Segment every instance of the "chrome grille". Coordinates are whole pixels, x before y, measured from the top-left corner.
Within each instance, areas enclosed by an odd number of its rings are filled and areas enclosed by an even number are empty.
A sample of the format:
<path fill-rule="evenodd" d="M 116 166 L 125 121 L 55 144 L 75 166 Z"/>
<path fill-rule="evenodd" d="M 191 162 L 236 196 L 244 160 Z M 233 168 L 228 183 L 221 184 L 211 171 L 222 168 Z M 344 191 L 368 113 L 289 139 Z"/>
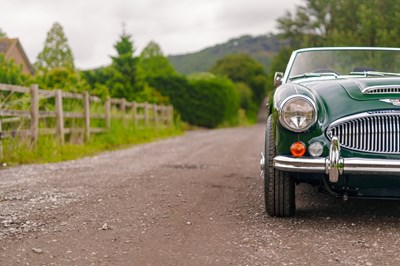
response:
<path fill-rule="evenodd" d="M 385 86 L 374 86 L 368 87 L 362 90 L 362 93 L 365 94 L 400 94 L 400 85 L 389 85 Z"/>
<path fill-rule="evenodd" d="M 330 140 L 334 136 L 338 137 L 339 140 L 342 147 L 352 150 L 359 151 L 377 153 L 396 154 L 400 154 L 400 111 L 379 111 L 375 112 L 364 113 L 344 118 L 336 121 L 329 126 L 327 131 L 327 135 Z"/>

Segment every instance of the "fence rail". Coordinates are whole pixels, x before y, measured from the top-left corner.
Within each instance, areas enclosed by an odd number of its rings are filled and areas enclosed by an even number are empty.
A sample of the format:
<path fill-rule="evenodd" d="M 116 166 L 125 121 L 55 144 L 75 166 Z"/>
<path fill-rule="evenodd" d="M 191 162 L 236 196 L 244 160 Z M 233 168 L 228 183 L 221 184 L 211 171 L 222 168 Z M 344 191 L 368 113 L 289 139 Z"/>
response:
<path fill-rule="evenodd" d="M 4 104 L 0 104 L 0 138 L 5 138 L 19 136 L 29 136 L 35 144 L 37 142 L 39 135 L 52 134 L 56 135 L 59 139 L 61 143 L 65 143 L 65 135 L 75 131 L 84 134 L 85 140 L 89 140 L 91 134 L 104 132 L 110 128 L 111 119 L 125 119 L 132 122 L 136 125 L 141 121 L 146 126 L 154 126 L 169 125 L 173 123 L 173 106 L 157 105 L 146 103 L 129 102 L 124 99 L 109 98 L 103 102 L 99 97 L 89 95 L 89 92 L 79 93 L 75 93 L 65 92 L 58 89 L 54 90 L 45 90 L 39 89 L 38 85 L 32 85 L 31 88 L 6 84 L 0 84 L 0 91 L 26 94 L 30 95 L 29 102 L 29 110 L 6 109 Z M 65 99 L 74 99 L 82 102 L 83 106 L 83 112 L 68 112 L 63 109 L 63 104 Z M 23 119 L 29 119 L 29 129 L 17 129 L 3 131 L 3 123 L 10 123 L 22 120 Z M 55 106 L 55 111 L 44 111 L 39 108 L 40 99 L 46 99 L 48 98 L 54 98 Z M 65 128 L 65 120 L 70 118 L 83 119 L 85 125 L 80 128 Z M 55 128 L 39 128 L 40 119 L 56 118 Z M 90 107 L 92 103 L 99 104 L 103 104 L 103 113 L 90 113 Z M 91 127 L 92 119 L 97 119 L 104 120 L 104 127 Z M 113 113 L 114 109 L 119 111 Z"/>

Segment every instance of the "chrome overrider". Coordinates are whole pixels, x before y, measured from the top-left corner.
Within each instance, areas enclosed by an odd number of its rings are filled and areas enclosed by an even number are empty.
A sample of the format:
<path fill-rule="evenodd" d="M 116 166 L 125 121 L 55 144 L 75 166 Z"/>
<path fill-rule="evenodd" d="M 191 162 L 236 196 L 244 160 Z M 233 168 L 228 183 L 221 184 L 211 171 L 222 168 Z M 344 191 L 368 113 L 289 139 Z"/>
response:
<path fill-rule="evenodd" d="M 342 158 L 340 154 L 340 144 L 337 137 L 333 137 L 330 146 L 329 157 L 325 158 L 320 157 L 316 158 L 306 157 L 308 158 L 301 157 L 303 158 L 284 156 L 277 156 L 273 159 L 274 167 L 279 170 L 291 172 L 308 173 L 315 173 L 328 174 L 330 183 L 337 183 L 341 174 L 377 174 L 400 175 L 400 160 L 382 159 L 350 158 Z M 263 157 L 260 162 L 262 171 L 264 168 L 265 159 Z"/>
<path fill-rule="evenodd" d="M 339 181 L 339 178 L 340 174 L 343 174 L 344 164 L 344 159 L 340 157 L 340 145 L 339 141 L 337 137 L 333 137 L 331 141 L 331 143 L 329 153 L 329 157 L 325 159 L 325 164 L 326 174 L 328 174 L 330 182 L 335 183 Z"/>

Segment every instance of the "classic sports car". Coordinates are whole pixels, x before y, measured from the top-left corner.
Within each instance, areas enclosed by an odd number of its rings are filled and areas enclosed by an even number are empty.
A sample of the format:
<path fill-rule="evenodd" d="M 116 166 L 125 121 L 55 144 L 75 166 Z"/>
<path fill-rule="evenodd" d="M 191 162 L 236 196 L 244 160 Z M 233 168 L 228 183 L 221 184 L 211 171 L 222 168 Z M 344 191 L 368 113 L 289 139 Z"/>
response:
<path fill-rule="evenodd" d="M 269 103 L 269 116 L 266 129 L 265 152 L 260 163 L 265 186 L 265 203 L 267 213 L 272 216 L 292 216 L 295 212 L 295 184 L 306 183 L 317 185 L 325 191 L 337 197 L 341 197 L 346 200 L 352 197 L 367 198 L 382 198 L 389 199 L 400 198 L 400 48 L 378 48 L 311 48 L 294 51 L 287 66 L 285 73 L 275 73 L 276 90 Z"/>

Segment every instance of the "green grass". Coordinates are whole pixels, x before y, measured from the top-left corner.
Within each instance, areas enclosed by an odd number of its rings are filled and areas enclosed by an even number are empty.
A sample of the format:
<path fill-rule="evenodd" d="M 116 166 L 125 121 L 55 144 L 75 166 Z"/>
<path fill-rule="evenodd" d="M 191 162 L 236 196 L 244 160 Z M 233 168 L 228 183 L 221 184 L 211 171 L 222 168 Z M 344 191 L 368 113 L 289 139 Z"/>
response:
<path fill-rule="evenodd" d="M 87 156 L 91 156 L 106 151 L 127 148 L 133 145 L 149 142 L 159 139 L 180 135 L 183 133 L 182 127 L 179 125 L 169 127 L 161 126 L 159 128 L 141 127 L 136 128 L 135 126 L 125 124 L 121 121 L 112 121 L 110 130 L 105 133 L 91 135 L 91 140 L 83 144 L 74 144 L 66 142 L 64 145 L 60 145 L 57 139 L 52 136 L 41 136 L 36 145 L 32 145 L 28 139 L 9 139 L 3 140 L 3 158 L 1 161 L 11 165 L 31 163 L 39 163 L 56 162 L 75 159 Z"/>

